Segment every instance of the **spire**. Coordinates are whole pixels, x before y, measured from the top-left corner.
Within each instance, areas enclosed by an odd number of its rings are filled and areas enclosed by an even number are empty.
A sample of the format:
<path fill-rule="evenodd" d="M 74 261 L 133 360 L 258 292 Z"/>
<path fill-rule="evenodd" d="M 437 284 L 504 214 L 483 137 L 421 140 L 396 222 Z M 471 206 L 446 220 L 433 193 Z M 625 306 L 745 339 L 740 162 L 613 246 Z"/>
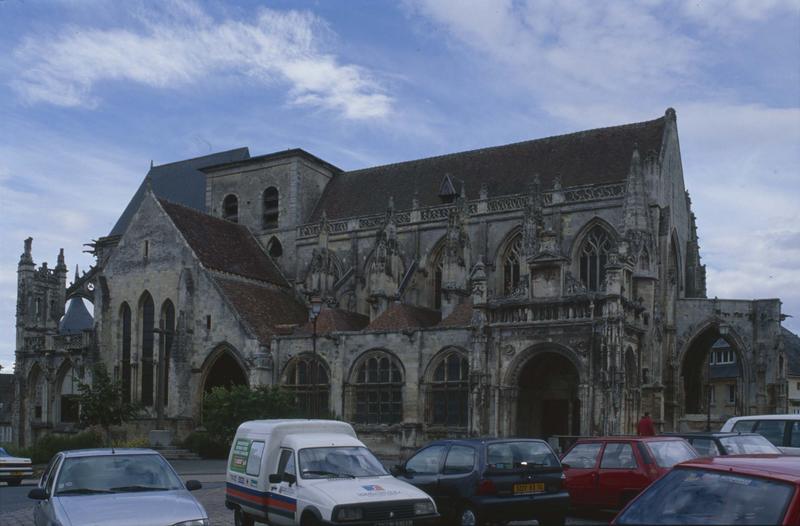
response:
<path fill-rule="evenodd" d="M 20 257 L 19 265 L 33 265 L 34 263 L 32 256 L 32 237 L 28 237 L 28 238 L 24 240 L 24 251 Z"/>
<path fill-rule="evenodd" d="M 626 193 L 623 208 L 623 231 L 627 233 L 632 232 L 648 232 L 649 228 L 647 216 L 647 208 L 644 184 L 644 178 L 641 158 L 638 147 L 638 144 L 634 143 L 630 168 L 626 184 Z"/>
<path fill-rule="evenodd" d="M 57 259 L 57 264 L 55 268 L 57 270 L 63 271 L 66 275 L 67 268 L 65 263 L 64 250 L 63 248 L 60 248 L 59 253 Z"/>
<path fill-rule="evenodd" d="M 76 263 L 75 272 L 73 284 L 77 283 L 79 279 L 79 267 Z"/>

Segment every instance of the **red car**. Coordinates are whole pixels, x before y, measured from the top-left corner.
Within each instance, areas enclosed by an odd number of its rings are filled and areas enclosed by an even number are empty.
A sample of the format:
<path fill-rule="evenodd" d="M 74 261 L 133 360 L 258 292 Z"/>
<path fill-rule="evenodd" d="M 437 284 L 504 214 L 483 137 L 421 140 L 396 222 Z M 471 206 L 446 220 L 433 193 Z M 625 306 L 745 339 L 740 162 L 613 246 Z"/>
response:
<path fill-rule="evenodd" d="M 615 436 L 580 439 L 569 449 L 562 459 L 562 464 L 566 478 L 565 486 L 569 493 L 572 506 L 602 509 L 619 509 L 653 482 L 671 469 L 675 464 L 698 457 L 697 453 L 683 438 L 662 436 L 646 437 L 631 437 Z"/>
<path fill-rule="evenodd" d="M 800 525 L 800 457 L 776 455 L 749 455 L 745 456 L 722 456 L 692 460 L 678 465 L 669 473 L 650 486 L 617 515 L 612 524 L 623 525 L 675 525 L 679 524 L 740 525 Z"/>

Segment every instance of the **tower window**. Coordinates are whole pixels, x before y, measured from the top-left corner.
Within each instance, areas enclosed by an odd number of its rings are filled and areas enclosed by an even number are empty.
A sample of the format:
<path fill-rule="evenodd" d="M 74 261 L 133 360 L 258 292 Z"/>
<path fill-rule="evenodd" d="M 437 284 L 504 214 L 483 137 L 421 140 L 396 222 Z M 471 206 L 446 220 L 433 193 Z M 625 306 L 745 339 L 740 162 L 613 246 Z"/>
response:
<path fill-rule="evenodd" d="M 606 275 L 606 267 L 608 255 L 612 248 L 612 242 L 607 233 L 604 229 L 597 227 L 590 232 L 584 241 L 580 254 L 580 277 L 581 281 L 586 288 L 591 291 L 600 291 L 604 286 Z"/>
<path fill-rule="evenodd" d="M 268 187 L 263 194 L 263 210 L 262 225 L 264 229 L 273 229 L 278 227 L 279 221 L 279 193 L 276 187 Z"/>
<path fill-rule="evenodd" d="M 236 196 L 232 194 L 228 194 L 224 199 L 223 204 L 223 218 L 238 224 L 238 200 Z"/>
<path fill-rule="evenodd" d="M 505 295 L 510 295 L 516 291 L 520 285 L 520 268 L 522 235 L 518 235 L 510 244 L 505 253 L 503 259 L 503 287 Z"/>

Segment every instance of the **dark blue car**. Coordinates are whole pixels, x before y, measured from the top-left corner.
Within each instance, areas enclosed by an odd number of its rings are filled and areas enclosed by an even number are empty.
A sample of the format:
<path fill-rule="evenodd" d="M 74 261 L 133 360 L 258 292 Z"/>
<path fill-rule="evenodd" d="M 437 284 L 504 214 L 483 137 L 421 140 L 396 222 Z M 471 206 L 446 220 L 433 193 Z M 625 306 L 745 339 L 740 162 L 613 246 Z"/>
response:
<path fill-rule="evenodd" d="M 467 526 L 535 519 L 544 526 L 563 525 L 569 505 L 569 494 L 563 487 L 564 477 L 561 465 L 556 455 L 545 441 L 532 439 L 454 439 L 436 441 L 419 450 L 403 464 L 395 467 L 392 471 L 395 476 L 423 490 L 433 497 L 445 524 Z"/>

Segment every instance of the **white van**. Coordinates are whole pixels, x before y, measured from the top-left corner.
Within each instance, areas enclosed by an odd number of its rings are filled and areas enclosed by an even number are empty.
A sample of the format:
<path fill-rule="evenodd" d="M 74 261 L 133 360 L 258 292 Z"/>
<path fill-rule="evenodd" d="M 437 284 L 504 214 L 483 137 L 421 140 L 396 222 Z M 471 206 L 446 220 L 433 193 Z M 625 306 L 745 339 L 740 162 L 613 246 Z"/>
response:
<path fill-rule="evenodd" d="M 800 455 L 800 414 L 782 414 L 780 415 L 757 415 L 734 417 L 727 420 L 720 430 L 724 432 L 754 432 L 762 435 L 775 445 L 784 453 L 790 455 Z"/>
<path fill-rule="evenodd" d="M 351 425 L 344 422 L 324 420 L 290 420 L 249 421 L 239 425 L 229 454 L 226 481 L 226 507 L 234 510 L 236 526 L 251 525 L 256 521 L 276 525 L 293 525 L 308 526 L 326 524 L 405 526 L 425 524 L 438 517 L 434 502 L 429 496 L 413 486 L 393 478 L 357 436 Z"/>

